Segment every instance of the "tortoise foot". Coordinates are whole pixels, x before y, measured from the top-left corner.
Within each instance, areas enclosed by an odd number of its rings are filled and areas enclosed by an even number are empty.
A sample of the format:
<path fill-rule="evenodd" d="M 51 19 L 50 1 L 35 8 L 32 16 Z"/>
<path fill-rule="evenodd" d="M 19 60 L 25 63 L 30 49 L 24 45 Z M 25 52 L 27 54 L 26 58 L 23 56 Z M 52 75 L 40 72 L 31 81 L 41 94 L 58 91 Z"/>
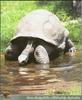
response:
<path fill-rule="evenodd" d="M 69 52 L 74 53 L 76 52 L 76 48 L 75 47 L 71 47 L 69 50 Z"/>
<path fill-rule="evenodd" d="M 8 46 L 5 51 L 5 59 L 8 60 L 17 60 L 18 55 L 19 55 L 18 51 L 18 47 L 16 45 L 12 45 L 12 44 Z"/>
<path fill-rule="evenodd" d="M 10 45 L 6 48 L 5 53 L 5 59 L 8 60 L 15 60 L 16 58 Z"/>

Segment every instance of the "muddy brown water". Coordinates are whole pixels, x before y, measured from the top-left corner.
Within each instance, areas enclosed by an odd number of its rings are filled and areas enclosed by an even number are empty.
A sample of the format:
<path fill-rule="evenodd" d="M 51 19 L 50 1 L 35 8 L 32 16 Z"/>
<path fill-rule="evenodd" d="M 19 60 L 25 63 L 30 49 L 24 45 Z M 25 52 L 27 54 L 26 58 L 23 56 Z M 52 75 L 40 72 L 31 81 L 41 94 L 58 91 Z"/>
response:
<path fill-rule="evenodd" d="M 55 91 L 59 89 L 60 91 L 60 89 L 68 86 L 68 84 L 76 83 L 80 83 L 81 81 L 81 76 L 80 78 L 81 70 L 81 63 L 82 65 L 81 56 L 81 51 L 77 51 L 75 55 L 71 56 L 70 54 L 67 54 L 63 56 L 61 56 L 54 60 L 49 64 L 44 64 L 46 65 L 41 64 L 37 64 L 33 63 L 28 64 L 25 66 L 19 66 L 18 62 L 16 61 L 5 61 L 4 58 L 4 54 L 1 54 L 1 64 L 0 79 L 0 83 L 1 89 L 0 94 L 8 95 L 11 94 L 42 94 L 42 93 L 44 94 L 47 90 L 51 89 L 55 89 Z"/>

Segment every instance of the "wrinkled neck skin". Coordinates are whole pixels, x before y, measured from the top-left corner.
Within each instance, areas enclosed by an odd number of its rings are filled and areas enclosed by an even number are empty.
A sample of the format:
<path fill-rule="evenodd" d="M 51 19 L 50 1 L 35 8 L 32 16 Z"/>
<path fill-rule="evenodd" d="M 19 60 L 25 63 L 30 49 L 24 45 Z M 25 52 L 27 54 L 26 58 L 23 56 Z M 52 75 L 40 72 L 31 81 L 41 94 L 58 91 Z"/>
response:
<path fill-rule="evenodd" d="M 20 63 L 25 63 L 26 64 L 27 63 L 29 58 L 29 54 L 34 51 L 34 48 L 32 46 L 33 42 L 31 41 L 29 41 L 26 46 L 24 50 L 22 52 L 18 58 L 19 63 L 22 64 Z"/>
<path fill-rule="evenodd" d="M 34 49 L 32 46 L 32 42 L 31 44 L 29 43 L 28 42 L 25 48 L 22 52 L 22 54 L 28 55 L 35 50 Z"/>

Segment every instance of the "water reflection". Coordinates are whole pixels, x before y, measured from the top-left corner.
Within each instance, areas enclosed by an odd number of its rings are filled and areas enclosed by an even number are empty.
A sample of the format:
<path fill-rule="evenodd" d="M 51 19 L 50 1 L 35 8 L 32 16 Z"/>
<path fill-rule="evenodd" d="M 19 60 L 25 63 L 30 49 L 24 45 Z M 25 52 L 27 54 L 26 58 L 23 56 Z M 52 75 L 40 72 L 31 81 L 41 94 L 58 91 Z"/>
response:
<path fill-rule="evenodd" d="M 23 67 L 19 66 L 18 62 L 16 61 L 4 61 L 4 57 L 2 54 L 2 59 L 0 77 L 1 93 L 9 93 L 13 94 L 17 93 L 21 94 L 19 93 L 24 93 L 26 90 L 26 93 L 30 91 L 35 91 L 39 90 L 40 91 L 48 89 L 47 84 L 51 84 L 54 83 L 54 84 L 58 82 L 65 81 L 81 81 L 80 76 L 81 70 L 80 72 L 81 60 L 80 51 L 79 53 L 77 52 L 75 56 L 71 56 L 67 54 L 64 56 L 59 57 L 58 59 L 54 60 L 49 64 L 38 64 L 32 63 L 27 65 Z"/>

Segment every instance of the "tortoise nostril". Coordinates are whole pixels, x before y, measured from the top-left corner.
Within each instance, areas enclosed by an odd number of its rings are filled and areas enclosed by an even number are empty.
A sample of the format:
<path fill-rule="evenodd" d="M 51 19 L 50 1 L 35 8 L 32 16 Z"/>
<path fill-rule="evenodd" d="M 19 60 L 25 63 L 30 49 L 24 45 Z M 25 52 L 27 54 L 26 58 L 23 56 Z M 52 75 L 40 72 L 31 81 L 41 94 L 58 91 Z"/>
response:
<path fill-rule="evenodd" d="M 26 61 L 21 61 L 23 62 L 19 63 L 19 65 L 24 66 L 27 64 Z"/>

